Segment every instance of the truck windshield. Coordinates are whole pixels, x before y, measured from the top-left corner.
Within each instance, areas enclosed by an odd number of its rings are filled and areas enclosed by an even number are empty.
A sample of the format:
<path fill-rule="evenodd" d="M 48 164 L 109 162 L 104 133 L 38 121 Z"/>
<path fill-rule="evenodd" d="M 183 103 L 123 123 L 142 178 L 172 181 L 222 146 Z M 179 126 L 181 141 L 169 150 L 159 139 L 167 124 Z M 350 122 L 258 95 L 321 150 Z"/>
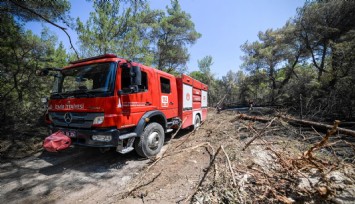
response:
<path fill-rule="evenodd" d="M 109 96 L 113 95 L 115 78 L 116 74 L 116 63 L 110 62 L 112 63 L 105 63 L 93 64 L 72 68 L 62 70 L 61 74 L 56 80 L 52 93 L 51 98 L 63 98 L 71 96 L 78 97 L 88 97 L 105 96 Z"/>

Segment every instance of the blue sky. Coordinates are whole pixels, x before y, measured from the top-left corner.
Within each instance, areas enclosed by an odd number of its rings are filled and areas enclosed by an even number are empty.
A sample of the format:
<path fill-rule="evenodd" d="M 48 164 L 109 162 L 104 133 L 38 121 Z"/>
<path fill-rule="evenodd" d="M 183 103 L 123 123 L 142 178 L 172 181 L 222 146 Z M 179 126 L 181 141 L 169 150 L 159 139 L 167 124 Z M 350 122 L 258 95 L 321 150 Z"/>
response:
<path fill-rule="evenodd" d="M 187 65 L 188 67 L 188 72 L 198 70 L 197 61 L 208 55 L 212 55 L 214 64 L 211 68 L 216 77 L 223 77 L 230 69 L 234 72 L 238 71 L 242 62 L 240 58 L 243 54 L 241 51 L 240 46 L 247 41 L 251 42 L 257 40 L 257 35 L 259 31 L 264 31 L 269 28 L 277 29 L 283 26 L 287 20 L 296 15 L 296 9 L 304 4 L 305 0 L 222 0 L 218 1 L 214 0 L 179 0 L 183 10 L 190 14 L 196 30 L 203 35 L 195 44 L 189 47 L 190 56 L 190 60 Z M 78 17 L 85 22 L 89 16 L 90 11 L 92 11 L 91 3 L 84 0 L 71 0 L 71 14 L 74 19 Z M 43 24 L 56 34 L 59 40 L 69 49 L 69 41 L 66 35 L 60 30 L 48 24 Z M 170 4 L 170 0 L 150 0 L 150 6 L 154 9 L 165 9 L 166 5 Z M 42 23 L 28 23 L 25 28 L 33 30 L 35 34 L 40 34 L 42 27 Z M 74 42 L 78 39 L 75 31 L 68 30 Z M 79 47 L 74 44 L 75 48 Z"/>

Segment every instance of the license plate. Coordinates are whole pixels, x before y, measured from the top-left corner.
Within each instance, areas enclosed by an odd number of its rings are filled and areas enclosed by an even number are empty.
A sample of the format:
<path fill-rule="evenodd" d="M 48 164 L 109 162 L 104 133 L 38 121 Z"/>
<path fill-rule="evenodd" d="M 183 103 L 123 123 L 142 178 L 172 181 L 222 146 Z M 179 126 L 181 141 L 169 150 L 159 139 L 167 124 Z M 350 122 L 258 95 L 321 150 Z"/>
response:
<path fill-rule="evenodd" d="M 76 131 L 64 131 L 64 134 L 68 136 L 69 137 L 76 137 Z"/>

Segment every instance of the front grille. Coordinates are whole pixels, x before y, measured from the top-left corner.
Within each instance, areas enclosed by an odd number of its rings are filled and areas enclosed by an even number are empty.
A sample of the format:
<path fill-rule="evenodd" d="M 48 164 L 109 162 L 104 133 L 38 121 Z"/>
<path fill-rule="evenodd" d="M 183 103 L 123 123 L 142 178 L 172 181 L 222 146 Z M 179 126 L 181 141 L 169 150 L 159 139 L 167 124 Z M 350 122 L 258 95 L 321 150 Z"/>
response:
<path fill-rule="evenodd" d="M 104 113 L 85 113 L 79 112 L 81 113 L 75 112 L 70 112 L 72 118 L 70 123 L 67 123 L 64 118 L 65 114 L 70 113 L 68 112 L 50 112 L 49 114 L 51 117 L 54 125 L 57 126 L 63 127 L 82 128 L 91 128 L 94 119 L 99 116 L 104 116 Z"/>

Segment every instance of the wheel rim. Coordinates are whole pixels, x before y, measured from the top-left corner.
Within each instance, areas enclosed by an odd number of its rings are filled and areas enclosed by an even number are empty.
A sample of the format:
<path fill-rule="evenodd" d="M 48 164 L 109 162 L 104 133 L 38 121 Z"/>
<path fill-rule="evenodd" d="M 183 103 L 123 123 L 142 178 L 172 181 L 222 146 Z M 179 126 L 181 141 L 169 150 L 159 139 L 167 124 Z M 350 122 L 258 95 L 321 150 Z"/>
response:
<path fill-rule="evenodd" d="M 200 118 L 198 117 L 197 116 L 195 124 L 195 128 L 198 128 L 200 125 Z"/>
<path fill-rule="evenodd" d="M 159 147 L 159 143 L 160 139 L 159 134 L 158 132 L 152 132 L 148 137 L 148 142 L 147 140 L 148 146 L 151 150 L 155 150 Z"/>

